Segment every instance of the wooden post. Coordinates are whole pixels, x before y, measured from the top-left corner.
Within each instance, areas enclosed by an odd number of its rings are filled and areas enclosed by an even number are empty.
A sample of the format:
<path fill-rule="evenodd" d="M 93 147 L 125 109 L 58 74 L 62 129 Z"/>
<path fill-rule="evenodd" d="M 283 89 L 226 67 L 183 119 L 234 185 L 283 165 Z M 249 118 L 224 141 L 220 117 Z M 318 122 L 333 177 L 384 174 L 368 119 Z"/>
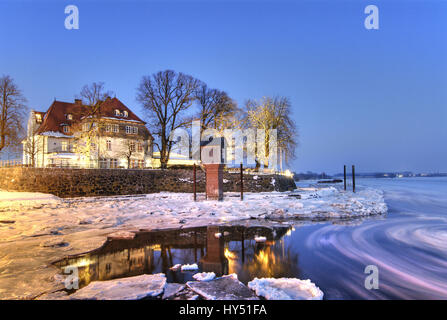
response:
<path fill-rule="evenodd" d="M 194 162 L 193 167 L 193 189 L 194 197 L 194 201 L 197 201 L 196 188 L 196 165 Z"/>
<path fill-rule="evenodd" d="M 241 200 L 243 200 L 243 165 L 241 162 L 240 167 L 240 174 L 241 190 L 240 188 L 241 196 Z"/>
<path fill-rule="evenodd" d="M 346 177 L 346 165 L 344 165 L 344 188 L 345 192 L 347 188 Z"/>
<path fill-rule="evenodd" d="M 353 189 L 354 194 L 355 192 L 355 167 L 356 166 L 352 165 L 352 177 Z"/>

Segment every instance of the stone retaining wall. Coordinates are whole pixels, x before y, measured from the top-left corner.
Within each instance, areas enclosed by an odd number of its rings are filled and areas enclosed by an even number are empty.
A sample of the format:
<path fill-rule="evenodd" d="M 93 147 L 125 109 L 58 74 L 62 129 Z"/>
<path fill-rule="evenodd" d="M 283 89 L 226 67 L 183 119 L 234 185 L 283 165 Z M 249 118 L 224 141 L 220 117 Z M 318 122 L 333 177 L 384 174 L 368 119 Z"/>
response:
<path fill-rule="evenodd" d="M 35 192 L 50 193 L 62 197 L 139 194 L 152 193 L 163 191 L 174 192 L 193 192 L 193 171 L 186 169 L 150 170 L 132 169 L 128 170 L 120 169 L 76 169 L 54 168 L 0 168 L 0 189 L 10 191 Z M 295 181 L 291 178 L 280 175 L 248 175 L 244 176 L 244 191 L 249 192 L 284 191 L 296 189 Z M 224 172 L 224 191 L 240 192 L 240 174 Z M 205 192 L 205 173 L 198 168 L 197 173 L 197 192 Z"/>

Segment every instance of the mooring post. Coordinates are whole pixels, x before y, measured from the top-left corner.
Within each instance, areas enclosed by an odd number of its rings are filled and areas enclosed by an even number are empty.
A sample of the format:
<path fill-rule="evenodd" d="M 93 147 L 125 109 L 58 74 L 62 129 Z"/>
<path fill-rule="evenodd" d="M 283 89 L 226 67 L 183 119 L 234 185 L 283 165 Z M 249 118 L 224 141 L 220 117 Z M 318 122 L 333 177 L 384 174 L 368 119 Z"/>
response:
<path fill-rule="evenodd" d="M 355 167 L 356 166 L 352 165 L 352 177 L 353 189 L 354 194 L 355 192 Z"/>
<path fill-rule="evenodd" d="M 345 192 L 347 188 L 346 177 L 346 165 L 344 165 L 344 188 Z"/>
<path fill-rule="evenodd" d="M 240 167 L 240 174 L 241 190 L 240 188 L 241 196 L 241 200 L 243 200 L 243 165 L 241 162 Z"/>
<path fill-rule="evenodd" d="M 197 199 L 196 190 L 196 165 L 194 162 L 193 167 L 193 185 L 194 201 L 198 200 Z"/>

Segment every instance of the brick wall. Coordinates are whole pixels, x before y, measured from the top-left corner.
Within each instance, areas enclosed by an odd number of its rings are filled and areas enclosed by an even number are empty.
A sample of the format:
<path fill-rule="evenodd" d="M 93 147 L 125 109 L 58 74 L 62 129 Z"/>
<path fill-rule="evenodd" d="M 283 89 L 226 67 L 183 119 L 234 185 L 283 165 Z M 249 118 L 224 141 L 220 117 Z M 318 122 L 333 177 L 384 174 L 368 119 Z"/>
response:
<path fill-rule="evenodd" d="M 93 169 L 34 168 L 0 168 L 0 190 L 50 193 L 62 197 L 138 194 L 153 193 L 162 191 L 177 192 L 192 192 L 193 188 L 192 180 L 194 171 L 185 169 L 151 170 Z M 244 175 L 244 191 L 249 192 L 281 191 L 292 190 L 296 187 L 292 178 L 278 175 Z M 224 191 L 240 192 L 240 175 L 236 173 L 226 173 L 224 175 Z M 205 173 L 197 169 L 197 192 L 205 192 Z"/>

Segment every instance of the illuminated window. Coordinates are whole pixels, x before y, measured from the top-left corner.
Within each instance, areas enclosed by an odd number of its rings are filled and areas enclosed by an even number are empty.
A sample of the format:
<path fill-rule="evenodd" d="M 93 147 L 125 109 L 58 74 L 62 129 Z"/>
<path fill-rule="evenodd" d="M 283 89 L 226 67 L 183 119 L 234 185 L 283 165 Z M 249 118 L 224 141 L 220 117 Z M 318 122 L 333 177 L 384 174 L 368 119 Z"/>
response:
<path fill-rule="evenodd" d="M 61 146 L 62 151 L 66 152 L 67 150 L 68 152 L 68 142 L 66 141 L 62 141 Z"/>
<path fill-rule="evenodd" d="M 36 117 L 36 121 L 37 123 L 41 123 L 42 122 L 42 118 L 41 114 L 37 114 L 35 115 Z"/>

